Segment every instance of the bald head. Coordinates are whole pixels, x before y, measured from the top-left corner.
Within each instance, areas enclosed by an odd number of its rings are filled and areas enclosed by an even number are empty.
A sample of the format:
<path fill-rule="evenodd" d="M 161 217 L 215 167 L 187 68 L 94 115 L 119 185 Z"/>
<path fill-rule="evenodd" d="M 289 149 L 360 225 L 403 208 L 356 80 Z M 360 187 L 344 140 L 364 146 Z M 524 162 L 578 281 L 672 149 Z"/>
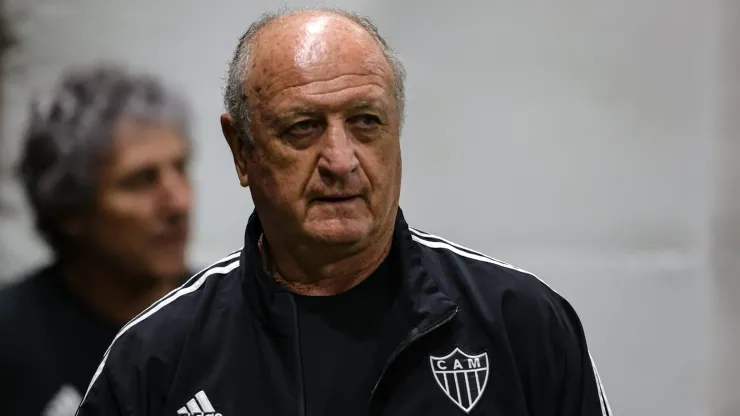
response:
<path fill-rule="evenodd" d="M 280 91 L 285 89 L 317 82 L 327 82 L 343 76 L 375 74 L 392 86 L 393 82 L 392 68 L 372 36 L 359 25 L 343 17 L 331 13 L 310 11 L 296 13 L 282 17 L 263 28 L 253 41 L 252 50 L 247 62 L 248 68 L 244 85 L 248 95 L 255 98 L 254 105 L 268 101 Z"/>
<path fill-rule="evenodd" d="M 366 18 L 340 9 L 313 8 L 267 14 L 251 25 L 239 42 L 231 63 L 224 99 L 228 111 L 237 127 L 242 129 L 246 139 L 250 140 L 249 118 L 250 106 L 258 103 L 276 91 L 288 87 L 284 81 L 309 83 L 320 79 L 311 79 L 317 77 L 346 74 L 358 71 L 363 74 L 371 72 L 385 77 L 394 90 L 397 107 L 402 117 L 405 100 L 404 86 L 405 74 L 403 66 L 393 50 L 379 34 L 376 27 Z"/>
<path fill-rule="evenodd" d="M 329 54 L 339 62 L 348 59 L 364 59 L 356 54 L 347 56 L 346 52 L 350 48 L 354 53 L 359 49 L 364 49 L 365 54 L 375 60 L 385 61 L 383 53 L 372 35 L 359 24 L 345 17 L 330 12 L 314 11 L 302 11 L 279 17 L 264 27 L 253 39 L 251 52 L 248 58 L 248 65 L 253 68 L 254 64 L 259 61 L 281 60 L 286 59 L 299 66 L 311 65 L 327 59 Z"/>

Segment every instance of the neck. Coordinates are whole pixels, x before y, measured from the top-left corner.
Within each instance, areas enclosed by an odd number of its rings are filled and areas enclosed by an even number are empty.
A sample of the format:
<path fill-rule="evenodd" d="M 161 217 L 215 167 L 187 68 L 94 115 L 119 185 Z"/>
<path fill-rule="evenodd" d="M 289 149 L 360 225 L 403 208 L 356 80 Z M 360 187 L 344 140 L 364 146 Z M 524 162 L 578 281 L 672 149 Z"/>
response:
<path fill-rule="evenodd" d="M 370 243 L 363 247 L 351 249 L 338 249 L 324 248 L 317 250 L 315 245 L 306 245 L 301 247 L 286 249 L 288 246 L 278 241 L 271 245 L 267 244 L 261 236 L 259 244 L 263 262 L 266 270 L 276 281 L 295 293 L 306 295 L 321 296 L 334 295 L 348 290 L 361 282 L 376 270 L 388 255 L 392 244 L 393 228 L 388 229 L 379 236 L 375 236 L 367 239 Z"/>
<path fill-rule="evenodd" d="M 173 284 L 153 278 L 144 278 L 140 276 L 125 276 L 113 267 L 89 259 L 85 259 L 60 261 L 60 270 L 64 282 L 74 295 L 78 297 L 94 311 L 109 321 L 122 325 L 134 318 L 140 312 L 174 288 Z"/>

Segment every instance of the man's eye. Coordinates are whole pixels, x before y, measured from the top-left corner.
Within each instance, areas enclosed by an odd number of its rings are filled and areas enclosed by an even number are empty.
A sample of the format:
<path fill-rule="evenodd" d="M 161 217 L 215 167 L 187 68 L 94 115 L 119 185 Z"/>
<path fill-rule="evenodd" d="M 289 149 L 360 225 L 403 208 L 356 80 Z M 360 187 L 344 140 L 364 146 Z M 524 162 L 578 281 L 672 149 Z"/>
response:
<path fill-rule="evenodd" d="M 315 120 L 305 120 L 294 124 L 288 129 L 286 133 L 290 135 L 296 136 L 300 136 L 309 135 L 321 128 L 320 123 Z"/>
<path fill-rule="evenodd" d="M 159 172 L 155 169 L 145 169 L 124 179 L 122 183 L 123 187 L 127 189 L 134 190 L 138 190 L 150 187 L 156 184 L 159 180 Z"/>
<path fill-rule="evenodd" d="M 351 123 L 361 128 L 372 128 L 377 126 L 381 124 L 380 119 L 376 116 L 368 114 L 364 114 L 362 115 L 355 116 L 350 119 Z"/>
<path fill-rule="evenodd" d="M 186 175 L 189 165 L 189 160 L 185 159 L 181 159 L 177 161 L 176 162 L 174 168 L 181 174 Z"/>

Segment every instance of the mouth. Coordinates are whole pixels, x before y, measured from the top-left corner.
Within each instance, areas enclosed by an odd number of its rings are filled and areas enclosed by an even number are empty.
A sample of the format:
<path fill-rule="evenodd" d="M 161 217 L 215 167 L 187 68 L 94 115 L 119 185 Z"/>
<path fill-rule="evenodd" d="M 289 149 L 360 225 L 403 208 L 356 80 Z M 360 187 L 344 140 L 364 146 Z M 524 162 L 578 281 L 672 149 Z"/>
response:
<path fill-rule="evenodd" d="M 188 239 L 188 233 L 186 229 L 182 229 L 178 228 L 178 229 L 168 231 L 163 233 L 159 235 L 157 239 L 160 244 L 175 246 L 186 244 Z"/>
<path fill-rule="evenodd" d="M 351 202 L 361 197 L 358 195 L 342 195 L 340 196 L 327 196 L 315 198 L 315 201 L 320 203 L 337 204 Z"/>

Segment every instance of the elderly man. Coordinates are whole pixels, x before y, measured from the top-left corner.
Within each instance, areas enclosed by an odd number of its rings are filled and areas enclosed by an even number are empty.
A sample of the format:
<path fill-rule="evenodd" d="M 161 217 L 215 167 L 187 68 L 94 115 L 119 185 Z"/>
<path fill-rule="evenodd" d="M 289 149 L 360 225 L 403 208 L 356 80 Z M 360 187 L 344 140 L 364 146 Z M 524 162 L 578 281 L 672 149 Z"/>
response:
<path fill-rule="evenodd" d="M 0 402 L 3 413 L 14 415 L 70 416 L 74 414 L 106 348 L 123 325 L 148 306 L 180 284 L 188 275 L 185 261 L 191 194 L 186 169 L 189 151 L 188 114 L 184 104 L 155 79 L 114 68 L 94 66 L 79 68 L 66 72 L 56 86 L 33 102 L 21 161 L 21 175 L 39 231 L 47 240 L 54 254 L 53 262 L 0 292 Z"/>
<path fill-rule="evenodd" d="M 393 52 L 369 21 L 344 11 L 314 9 L 267 15 L 252 25 L 239 42 L 232 63 L 226 97 L 228 112 L 220 118 L 241 185 L 250 189 L 256 208 L 246 227 L 245 247 L 222 259 L 161 300 L 123 328 L 104 357 L 78 415 L 402 415 L 609 415 L 608 405 L 589 354 L 578 317 L 565 300 L 532 275 L 438 237 L 410 228 L 398 207 L 401 179 L 400 133 L 404 106 L 404 70 Z"/>

